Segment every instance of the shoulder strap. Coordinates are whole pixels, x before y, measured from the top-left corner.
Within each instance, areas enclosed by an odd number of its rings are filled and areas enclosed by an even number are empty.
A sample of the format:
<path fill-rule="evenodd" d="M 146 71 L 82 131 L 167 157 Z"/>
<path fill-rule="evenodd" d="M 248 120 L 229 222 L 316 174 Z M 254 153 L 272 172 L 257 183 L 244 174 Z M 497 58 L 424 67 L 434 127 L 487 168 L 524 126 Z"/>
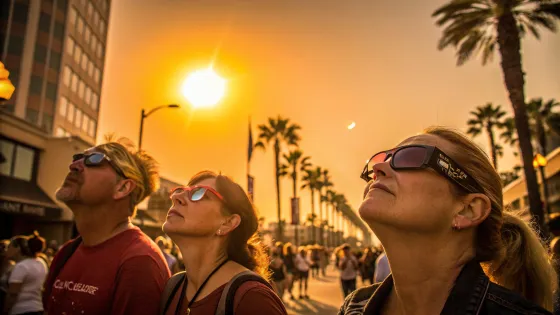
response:
<path fill-rule="evenodd" d="M 234 301 L 236 290 L 244 283 L 250 281 L 254 281 L 259 282 L 267 286 L 272 290 L 270 283 L 256 273 L 250 270 L 248 270 L 238 274 L 231 279 L 226 286 L 223 291 L 219 301 L 218 306 L 216 310 L 215 315 L 233 315 Z"/>
<path fill-rule="evenodd" d="M 172 300 L 181 284 L 184 280 L 186 274 L 185 270 L 174 275 L 167 281 L 161 296 L 160 303 L 160 314 L 163 315 L 166 313 Z"/>
<path fill-rule="evenodd" d="M 59 256 L 50 266 L 46 281 L 45 280 L 43 291 L 44 300 L 50 297 L 52 286 L 64 266 L 82 242 L 81 236 L 75 239 L 70 241 L 67 245 L 62 248 L 57 255 Z"/>

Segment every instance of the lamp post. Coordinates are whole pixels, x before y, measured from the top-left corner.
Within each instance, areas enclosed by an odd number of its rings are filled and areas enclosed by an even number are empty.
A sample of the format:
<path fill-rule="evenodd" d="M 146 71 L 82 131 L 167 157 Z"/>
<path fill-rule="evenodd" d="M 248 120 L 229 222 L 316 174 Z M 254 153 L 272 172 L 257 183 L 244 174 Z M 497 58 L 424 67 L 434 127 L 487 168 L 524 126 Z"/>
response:
<path fill-rule="evenodd" d="M 167 108 L 179 108 L 180 106 L 176 104 L 167 104 L 169 105 L 165 105 L 159 106 L 147 112 L 146 113 L 144 109 L 142 109 L 141 114 L 140 128 L 139 135 L 138 147 L 140 151 L 142 145 L 143 129 L 144 119 L 146 118 L 156 111 L 160 109 Z"/>
<path fill-rule="evenodd" d="M 549 202 L 548 203 L 549 198 L 547 186 L 547 183 L 544 169 L 547 164 L 547 160 L 544 156 L 540 154 L 536 154 L 533 161 L 533 165 L 536 169 L 538 167 L 540 172 L 542 185 L 543 189 L 544 199 L 544 208 L 546 216 L 545 221 L 548 221 L 548 219 L 550 215 Z"/>

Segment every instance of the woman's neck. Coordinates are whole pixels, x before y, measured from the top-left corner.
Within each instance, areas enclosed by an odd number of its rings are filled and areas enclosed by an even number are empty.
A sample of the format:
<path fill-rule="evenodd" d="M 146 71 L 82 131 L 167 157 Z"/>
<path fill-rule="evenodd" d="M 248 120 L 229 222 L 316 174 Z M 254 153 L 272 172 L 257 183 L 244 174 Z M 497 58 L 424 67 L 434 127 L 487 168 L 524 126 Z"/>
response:
<path fill-rule="evenodd" d="M 190 239 L 174 240 L 181 252 L 186 272 L 189 290 L 194 289 L 194 291 L 198 290 L 203 283 L 213 270 L 226 260 L 227 256 L 226 252 L 222 249 L 218 240 L 211 240 L 200 238 L 195 239 Z"/>
<path fill-rule="evenodd" d="M 431 235 L 424 237 L 415 235 L 406 239 L 391 238 L 389 242 L 384 243 L 385 248 L 390 264 L 394 285 L 384 309 L 384 314 L 439 314 L 443 308 L 456 279 L 465 264 L 474 257 L 474 252 L 466 244 L 470 243 L 464 238 L 459 239 L 448 234 L 439 236 Z"/>

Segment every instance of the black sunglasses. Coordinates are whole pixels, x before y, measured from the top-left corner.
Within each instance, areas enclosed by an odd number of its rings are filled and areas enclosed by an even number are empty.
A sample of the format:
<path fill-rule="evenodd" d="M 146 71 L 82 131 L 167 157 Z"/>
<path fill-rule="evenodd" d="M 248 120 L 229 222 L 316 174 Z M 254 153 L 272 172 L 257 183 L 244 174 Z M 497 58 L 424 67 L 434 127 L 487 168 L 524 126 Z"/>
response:
<path fill-rule="evenodd" d="M 371 157 L 364 168 L 360 177 L 368 182 L 373 179 L 372 175 L 374 172 L 373 167 L 375 164 L 384 162 L 391 158 L 390 165 L 394 170 L 416 170 L 428 168 L 432 168 L 443 176 L 449 179 L 467 191 L 472 193 L 483 192 L 482 187 L 469 174 L 462 170 L 462 167 L 443 152 L 434 146 L 422 145 L 408 145 L 380 152 Z"/>
<path fill-rule="evenodd" d="M 79 160 L 84 159 L 84 164 L 88 167 L 97 167 L 101 165 L 106 160 L 109 164 L 115 171 L 118 175 L 126 179 L 127 178 L 122 171 L 107 155 L 103 153 L 96 152 L 89 154 L 79 153 L 73 155 L 73 163 Z"/>

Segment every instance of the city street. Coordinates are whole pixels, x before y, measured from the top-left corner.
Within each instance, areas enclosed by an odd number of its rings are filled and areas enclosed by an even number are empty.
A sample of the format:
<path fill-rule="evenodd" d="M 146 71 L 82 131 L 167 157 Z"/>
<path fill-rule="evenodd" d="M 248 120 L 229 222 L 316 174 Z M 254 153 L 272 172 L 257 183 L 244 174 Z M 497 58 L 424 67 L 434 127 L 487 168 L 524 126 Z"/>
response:
<path fill-rule="evenodd" d="M 287 293 L 284 296 L 285 304 L 288 311 L 288 314 L 293 315 L 313 314 L 332 315 L 337 313 L 343 301 L 338 272 L 330 265 L 328 268 L 326 277 L 321 277 L 317 279 L 310 278 L 309 283 L 309 293 L 310 299 L 298 299 L 294 301 L 290 300 Z M 299 287 L 295 287 L 293 292 L 299 297 Z"/>

